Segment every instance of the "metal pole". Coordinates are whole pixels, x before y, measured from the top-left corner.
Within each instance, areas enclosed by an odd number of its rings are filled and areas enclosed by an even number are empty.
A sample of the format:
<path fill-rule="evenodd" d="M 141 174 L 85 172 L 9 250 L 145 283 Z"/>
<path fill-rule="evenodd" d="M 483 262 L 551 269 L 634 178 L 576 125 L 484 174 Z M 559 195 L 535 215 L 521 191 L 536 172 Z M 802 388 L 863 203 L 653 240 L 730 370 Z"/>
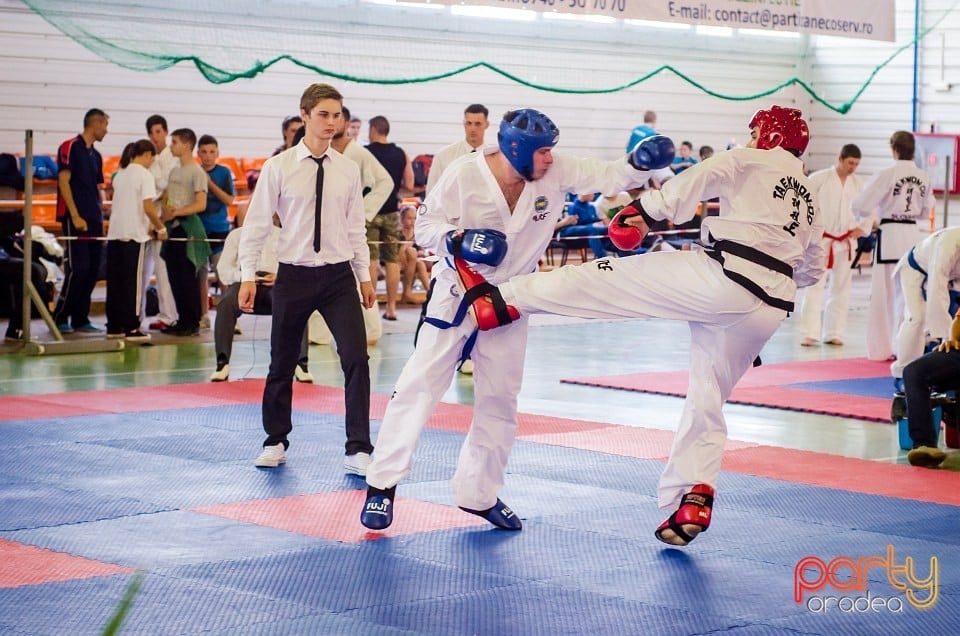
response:
<path fill-rule="evenodd" d="M 33 183 L 33 131 L 28 129 L 25 133 L 25 178 L 24 189 L 25 203 L 23 213 L 24 224 L 23 261 L 21 300 L 23 342 L 30 342 L 31 336 L 32 300 L 29 289 L 32 285 L 32 209 Z"/>
<path fill-rule="evenodd" d="M 952 157 L 948 154 L 945 158 L 945 168 L 946 172 L 945 179 L 943 211 L 943 222 L 942 227 L 945 228 L 949 226 L 948 219 L 948 213 L 950 194 L 954 185 L 951 181 L 952 174 L 951 169 Z"/>

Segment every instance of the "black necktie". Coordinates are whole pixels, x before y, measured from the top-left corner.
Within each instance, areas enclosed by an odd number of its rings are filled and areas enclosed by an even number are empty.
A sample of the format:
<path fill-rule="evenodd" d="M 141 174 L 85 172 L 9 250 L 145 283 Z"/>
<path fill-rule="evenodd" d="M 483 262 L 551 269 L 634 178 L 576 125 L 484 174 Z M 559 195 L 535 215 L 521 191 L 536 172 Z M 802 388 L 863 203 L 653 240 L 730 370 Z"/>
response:
<path fill-rule="evenodd" d="M 314 251 L 319 253 L 321 245 L 321 218 L 322 196 L 324 175 L 323 162 L 323 157 L 310 157 L 317 163 L 316 188 L 315 213 L 315 222 L 313 244 Z"/>

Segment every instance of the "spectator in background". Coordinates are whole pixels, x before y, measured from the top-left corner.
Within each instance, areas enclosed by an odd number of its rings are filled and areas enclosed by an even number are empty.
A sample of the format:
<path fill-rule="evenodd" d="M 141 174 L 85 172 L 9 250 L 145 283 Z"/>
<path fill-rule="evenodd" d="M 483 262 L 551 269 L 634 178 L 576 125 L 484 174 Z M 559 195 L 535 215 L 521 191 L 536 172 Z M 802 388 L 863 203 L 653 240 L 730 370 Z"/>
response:
<path fill-rule="evenodd" d="M 654 111 L 649 110 L 644 113 L 643 120 L 643 124 L 637 126 L 632 130 L 625 150 L 629 152 L 635 147 L 638 142 L 645 138 L 653 136 L 657 134 L 655 129 L 657 121 L 657 116 Z"/>
<path fill-rule="evenodd" d="M 102 110 L 94 108 L 85 113 L 82 133 L 62 143 L 58 151 L 58 184 L 57 219 L 61 221 L 64 237 L 102 237 L 104 228 L 104 222 L 100 186 L 103 182 L 102 157 L 93 144 L 103 140 L 107 133 L 109 118 Z M 92 293 L 97 283 L 103 248 L 100 240 L 67 240 L 66 245 L 66 262 L 63 286 L 52 318 L 61 333 L 85 332 L 96 333 L 104 331 L 90 322 L 89 315 Z"/>
<path fill-rule="evenodd" d="M 197 215 L 206 209 L 207 200 L 208 176 L 193 158 L 193 150 L 198 138 L 192 130 L 184 128 L 172 132 L 171 152 L 181 162 L 170 174 L 168 186 L 162 197 L 163 218 L 166 222 L 170 239 L 196 239 L 192 241 L 168 241 L 164 244 L 163 257 L 166 262 L 179 317 L 176 323 L 162 329 L 163 333 L 176 336 L 195 336 L 199 334 L 199 324 L 201 315 L 198 271 L 204 267 L 210 252 L 202 222 Z"/>
<path fill-rule="evenodd" d="M 469 104 L 464 111 L 463 126 L 465 134 L 464 139 L 443 148 L 434 155 L 427 179 L 426 190 L 427 194 L 436 185 L 442 174 L 451 163 L 461 156 L 482 150 L 486 131 L 489 126 L 488 115 L 488 109 L 481 104 Z"/>
<path fill-rule="evenodd" d="M 200 325 L 201 329 L 210 329 L 210 323 L 208 314 L 209 304 L 209 273 L 217 271 L 217 263 L 223 248 L 223 243 L 231 229 L 227 207 L 233 204 L 235 193 L 233 175 L 229 168 L 217 163 L 219 152 L 217 139 L 210 135 L 202 135 L 198 142 L 197 153 L 201 167 L 207 174 L 207 192 L 206 207 L 199 215 L 207 238 L 212 240 L 209 244 L 211 253 L 209 264 L 205 263 L 198 271 L 200 295 L 200 308 L 201 314 Z"/>
<path fill-rule="evenodd" d="M 361 132 L 362 122 L 359 117 L 353 117 L 349 119 L 346 131 L 346 135 L 355 142 L 361 143 L 360 134 Z"/>
<path fill-rule="evenodd" d="M 144 280 L 148 283 L 151 276 L 155 277 L 159 311 L 155 320 L 148 325 L 151 330 L 159 330 L 175 323 L 178 317 L 174 299 L 165 262 L 161 256 L 162 240 L 152 240 L 148 245 L 144 267 Z M 157 113 L 147 118 L 145 126 L 148 137 L 156 149 L 157 155 L 150 169 L 155 181 L 157 193 L 161 193 L 166 190 L 171 172 L 180 162 L 173 156 L 167 143 L 168 127 L 166 119 Z"/>
<path fill-rule="evenodd" d="M 693 144 L 689 141 L 682 141 L 678 149 L 679 153 L 674 159 L 671 169 L 675 174 L 679 174 L 688 168 L 698 163 L 697 159 L 693 157 Z"/>
<path fill-rule="evenodd" d="M 422 304 L 423 301 L 413 295 L 415 281 L 419 282 L 423 292 L 428 292 L 430 285 L 430 270 L 429 265 L 424 259 L 429 253 L 416 243 L 415 234 L 415 223 L 417 206 L 409 203 L 401 205 L 400 212 L 401 221 L 400 232 L 400 260 L 402 287 L 401 302 L 408 304 Z"/>
<path fill-rule="evenodd" d="M 800 314 L 801 346 L 812 346 L 821 341 L 836 346 L 842 346 L 845 333 L 852 276 L 851 262 L 857 251 L 857 239 L 871 231 L 872 219 L 860 220 L 853 213 L 851 202 L 863 190 L 863 182 L 855 172 L 860 162 L 861 151 L 855 144 L 846 144 L 841 149 L 836 165 L 816 172 L 810 176 L 819 205 L 824 232 L 821 242 L 827 256 L 827 273 L 815 284 L 803 290 Z M 826 305 L 823 300 L 826 291 Z"/>
<path fill-rule="evenodd" d="M 852 203 L 853 211 L 862 218 L 873 217 L 879 227 L 874 264 L 871 268 L 871 289 L 866 332 L 868 360 L 892 360 L 894 356 L 894 336 L 901 320 L 903 311 L 903 300 L 892 276 L 896 263 L 922 238 L 917 226 L 917 220 L 926 218 L 935 202 L 929 174 L 914 163 L 915 139 L 909 131 L 895 131 L 890 138 L 890 146 L 895 164 L 875 174 Z"/>
<path fill-rule="evenodd" d="M 371 275 L 375 277 L 378 265 L 377 261 L 382 262 L 385 270 L 385 281 L 387 306 L 382 318 L 393 321 L 397 319 L 396 308 L 400 282 L 400 267 L 398 250 L 400 189 L 412 190 L 414 186 L 413 172 L 410 160 L 403 149 L 388 141 L 390 129 L 389 121 L 383 116 L 376 116 L 369 121 L 369 134 L 370 142 L 366 147 L 387 171 L 391 177 L 393 189 L 373 220 L 367 222 L 367 239 L 371 254 Z"/>
<path fill-rule="evenodd" d="M 714 148 L 708 145 L 704 145 L 700 147 L 698 152 L 701 162 L 713 156 L 714 154 Z"/>
<path fill-rule="evenodd" d="M 167 238 L 166 229 L 160 218 L 155 202 L 157 195 L 154 178 L 149 169 L 156 156 L 155 146 L 148 138 L 126 145 L 120 160 L 120 169 L 112 180 L 113 188 L 112 208 L 107 237 L 111 242 L 107 254 L 107 294 L 106 298 L 107 338 L 124 338 L 131 341 L 145 341 L 150 339 L 150 335 L 141 331 L 143 298 L 146 287 L 141 275 L 149 242 L 154 236 L 161 241 Z"/>
<path fill-rule="evenodd" d="M 274 150 L 272 157 L 291 147 L 295 144 L 294 139 L 297 133 L 303 126 L 303 119 L 299 116 L 295 115 L 284 118 L 282 125 L 282 131 L 283 143 Z"/>
<path fill-rule="evenodd" d="M 568 204 L 563 217 L 556 225 L 558 239 L 563 240 L 569 240 L 578 238 L 586 239 L 588 245 L 596 258 L 603 258 L 607 256 L 606 240 L 609 221 L 606 215 L 600 216 L 597 207 L 594 203 L 595 195 L 591 193 L 575 197 L 572 202 Z"/>

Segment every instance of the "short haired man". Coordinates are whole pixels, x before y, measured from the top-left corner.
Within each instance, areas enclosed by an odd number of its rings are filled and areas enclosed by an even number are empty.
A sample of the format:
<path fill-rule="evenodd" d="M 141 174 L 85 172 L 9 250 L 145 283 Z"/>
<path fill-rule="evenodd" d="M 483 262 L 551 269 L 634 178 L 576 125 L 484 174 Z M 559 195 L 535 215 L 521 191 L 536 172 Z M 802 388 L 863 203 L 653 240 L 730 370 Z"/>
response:
<path fill-rule="evenodd" d="M 335 133 L 343 128 L 342 96 L 333 86 L 317 83 L 307 87 L 300 98 L 300 114 L 305 124 L 303 141 L 266 161 L 246 215 L 239 247 L 241 278 L 238 300 L 242 312 L 255 311 L 258 265 L 274 224 L 273 216 L 276 211 L 281 227 L 277 245 L 278 268 L 272 295 L 271 361 L 263 395 L 263 426 L 267 436 L 254 465 L 274 468 L 285 462 L 292 424 L 292 379 L 299 360 L 303 335 L 310 315 L 318 310 L 324 317 L 338 345 L 338 354 L 344 375 L 346 436 L 344 470 L 350 474 L 365 475 L 372 449 L 369 431 L 370 374 L 361 305 L 372 307 L 376 297 L 370 275 L 360 172 L 356 165 L 331 147 Z"/>
<path fill-rule="evenodd" d="M 369 135 L 370 142 L 366 147 L 383 166 L 391 176 L 393 187 L 390 196 L 384 203 L 373 220 L 367 223 L 367 238 L 371 253 L 371 280 L 375 275 L 380 261 L 384 263 L 387 306 L 383 318 L 387 320 L 397 320 L 396 312 L 400 281 L 399 244 L 400 219 L 399 210 L 401 188 L 412 190 L 414 186 L 413 169 L 409 158 L 402 148 L 388 141 L 390 129 L 389 121 L 383 116 L 376 116 L 369 121 Z"/>
<path fill-rule="evenodd" d="M 656 538 L 671 545 L 686 545 L 709 527 L 727 434 L 722 409 L 733 388 L 792 309 L 796 288 L 816 282 L 824 273 L 816 199 L 800 158 L 808 143 L 809 130 L 798 109 L 774 106 L 758 111 L 748 122 L 752 137 L 745 148 L 730 150 L 685 171 L 657 190 L 648 190 L 611 220 L 609 234 L 615 246 L 623 250 L 639 244 L 652 222 L 665 219 L 681 223 L 693 217 L 699 201 L 717 196 L 721 199 L 720 216 L 703 219 L 705 244 L 696 249 L 655 252 L 561 268 L 548 272 L 518 275 L 491 291 L 474 269 L 457 264 L 462 280 L 469 280 L 464 297 L 474 296 L 474 288 L 489 292 L 471 303 L 481 330 L 523 320 L 526 314 L 543 312 L 590 318 L 662 319 L 687 321 L 691 336 L 689 389 L 672 449 L 659 482 L 658 496 L 660 507 L 673 513 L 655 529 Z M 614 322 L 614 337 L 625 328 Z"/>
<path fill-rule="evenodd" d="M 380 427 L 376 453 L 367 474 L 367 499 L 360 522 L 369 529 L 384 529 L 392 523 L 395 487 L 411 470 L 413 454 L 423 428 L 450 383 L 457 362 L 469 354 L 475 363 L 474 416 L 460 454 L 453 482 L 455 503 L 468 513 L 475 514 L 503 529 L 521 530 L 521 520 L 498 497 L 517 426 L 517 398 L 521 385 L 527 329 L 526 318 L 495 333 L 478 333 L 475 325 L 459 321 L 461 271 L 455 265 L 464 258 L 478 263 L 477 268 L 496 282 L 536 269 L 565 206 L 565 192 L 594 191 L 614 192 L 647 182 L 652 167 L 668 166 L 674 155 L 673 143 L 664 138 L 653 138 L 640 152 L 610 162 L 552 154 L 560 133 L 553 121 L 538 110 L 527 108 L 505 112 L 499 126 L 498 144 L 455 162 L 427 197 L 419 212 L 415 230 L 419 244 L 442 257 L 433 267 L 434 282 L 414 350 L 401 373 Z"/>
<path fill-rule="evenodd" d="M 636 126 L 631 132 L 626 149 L 627 152 L 631 151 L 639 141 L 657 134 L 656 130 L 657 116 L 654 111 L 649 110 L 644 113 L 643 120 L 643 124 Z"/>
<path fill-rule="evenodd" d="M 197 142 L 196 134 L 190 129 L 181 127 L 171 134 L 171 152 L 180 164 L 170 173 L 168 185 L 161 198 L 163 211 L 162 218 L 166 223 L 170 239 L 163 244 L 162 256 L 166 263 L 170 282 L 178 313 L 177 322 L 162 329 L 163 333 L 175 336 L 198 336 L 201 316 L 199 283 L 198 278 L 200 270 L 205 269 L 210 250 L 203 224 L 198 215 L 207 208 L 208 177 L 203 168 L 194 161 L 193 152 Z"/>
<path fill-rule="evenodd" d="M 199 215 L 208 239 L 211 252 L 209 267 L 205 266 L 199 271 L 200 304 L 201 316 L 201 328 L 209 328 L 208 306 L 209 290 L 209 272 L 217 272 L 217 265 L 225 240 L 231 229 L 228 207 L 234 203 L 235 194 L 233 174 L 229 168 L 216 162 L 220 157 L 217 139 L 211 135 L 202 135 L 198 141 L 197 152 L 201 168 L 206 172 L 208 189 L 206 207 Z"/>
<path fill-rule="evenodd" d="M 145 257 L 144 270 L 144 289 L 151 275 L 155 277 L 158 302 L 158 313 L 155 320 L 149 324 L 150 329 L 159 330 L 176 322 L 178 316 L 166 266 L 160 254 L 164 242 L 156 239 L 150 241 Z M 148 137 L 155 147 L 157 155 L 150 169 L 156 183 L 156 190 L 159 194 L 166 190 L 171 171 L 179 164 L 179 160 L 173 156 L 167 143 L 168 131 L 167 121 L 162 115 L 154 114 L 147 118 L 145 126 Z M 158 200 L 157 207 L 161 207 Z"/>
<path fill-rule="evenodd" d="M 362 124 L 362 120 L 358 117 L 353 117 L 349 119 L 346 130 L 346 135 L 355 142 L 360 143 L 360 136 Z"/>
<path fill-rule="evenodd" d="M 874 264 L 871 268 L 871 288 L 866 331 L 868 359 L 881 361 L 894 359 L 894 337 L 903 315 L 903 300 L 892 276 L 897 263 L 922 238 L 917 222 L 925 218 L 936 203 L 929 174 L 914 163 L 915 140 L 911 132 L 895 131 L 890 138 L 890 147 L 894 160 L 893 165 L 875 174 L 852 202 L 854 213 L 864 217 L 870 216 L 879 227 Z"/>
<path fill-rule="evenodd" d="M 84 115 L 82 133 L 62 143 L 58 150 L 58 180 L 57 219 L 61 221 L 64 237 L 86 237 L 99 239 L 104 234 L 101 186 L 104 181 L 102 171 L 102 157 L 93 144 L 103 140 L 107 133 L 109 118 L 103 110 L 93 108 Z M 97 283 L 104 244 L 99 240 L 68 240 L 66 244 L 65 258 L 66 262 L 62 291 L 52 318 L 62 334 L 76 331 L 96 333 L 104 330 L 90 323 L 89 315 L 92 293 Z"/>
<path fill-rule="evenodd" d="M 818 199 L 824 231 L 822 246 L 827 255 L 827 273 L 815 284 L 804 289 L 800 313 L 801 346 L 813 346 L 821 340 L 828 345 L 842 346 L 844 342 L 852 275 L 852 260 L 857 251 L 857 239 L 872 230 L 872 218 L 860 219 L 853 212 L 851 201 L 863 190 L 863 182 L 855 172 L 861 160 L 861 150 L 854 144 L 846 144 L 841 149 L 835 166 L 818 171 L 810 175 Z M 824 292 L 827 300 L 824 306 Z"/>
<path fill-rule="evenodd" d="M 483 104 L 470 104 L 465 108 L 463 117 L 464 139 L 443 148 L 434 155 L 427 179 L 426 190 L 427 194 L 438 183 L 441 176 L 449 165 L 461 156 L 482 150 L 486 131 L 489 126 L 488 115 L 488 110 Z"/>

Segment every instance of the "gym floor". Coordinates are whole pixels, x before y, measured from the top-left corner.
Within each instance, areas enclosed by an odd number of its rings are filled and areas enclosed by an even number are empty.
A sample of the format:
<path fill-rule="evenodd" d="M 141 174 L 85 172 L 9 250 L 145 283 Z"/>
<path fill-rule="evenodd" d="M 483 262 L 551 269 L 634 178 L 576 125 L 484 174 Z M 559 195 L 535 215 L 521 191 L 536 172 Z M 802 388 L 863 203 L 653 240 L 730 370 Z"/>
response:
<path fill-rule="evenodd" d="M 712 528 L 687 549 L 668 548 L 651 534 L 662 517 L 652 495 L 683 403 L 679 398 L 567 384 L 560 379 L 685 369 L 688 338 L 685 325 L 656 321 L 589 322 L 550 316 L 533 317 L 520 402 L 521 425 L 502 497 L 525 521 L 522 533 L 502 532 L 452 507 L 448 483 L 470 414 L 472 379 L 458 374 L 424 433 L 413 474 L 398 490 L 397 521 L 387 534 L 367 533 L 358 523 L 364 482 L 342 474 L 342 380 L 333 346 L 310 346 L 310 367 L 317 384 L 296 386 L 294 428 L 287 465 L 272 472 L 252 467 L 261 440 L 259 400 L 269 356 L 269 318 L 242 316 L 228 383 L 208 383 L 214 360 L 212 337 L 165 339 L 111 353 L 27 357 L 6 347 L 0 361 L 0 439 L 5 457 L 0 472 L 0 633 L 101 633 L 132 581 L 142 581 L 121 633 L 456 634 L 798 634 L 956 632 L 960 544 L 955 522 L 960 501 L 960 473 L 908 467 L 893 425 L 830 416 L 731 404 L 725 408 L 730 440 Z M 765 364 L 863 357 L 868 270 L 856 276 L 846 345 L 801 347 L 796 318 L 789 319 L 762 352 Z M 371 351 L 373 429 L 411 348 L 418 310 L 408 306 Z M 35 336 L 47 337 L 43 324 L 34 320 Z"/>

